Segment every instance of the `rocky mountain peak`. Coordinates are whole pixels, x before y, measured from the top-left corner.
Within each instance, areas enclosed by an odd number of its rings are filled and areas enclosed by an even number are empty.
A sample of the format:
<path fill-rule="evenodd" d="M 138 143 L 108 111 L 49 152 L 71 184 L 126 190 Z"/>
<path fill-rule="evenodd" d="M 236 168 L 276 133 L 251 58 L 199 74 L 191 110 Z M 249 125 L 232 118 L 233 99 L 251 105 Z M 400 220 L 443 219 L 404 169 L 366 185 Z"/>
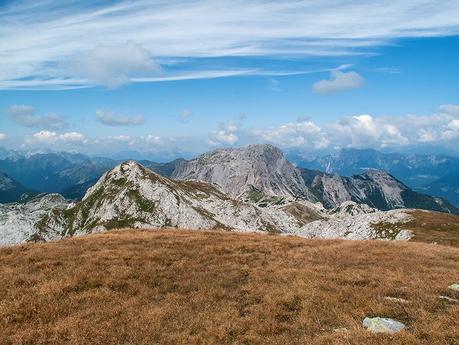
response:
<path fill-rule="evenodd" d="M 220 189 L 234 198 L 239 198 L 251 185 L 267 196 L 283 196 L 292 198 L 299 197 L 314 201 L 315 199 L 304 182 L 299 171 L 285 158 L 281 150 L 271 145 L 251 145 L 241 148 L 219 149 L 202 155 L 195 159 L 183 163 L 177 168 L 172 177 L 181 180 L 200 180 L 218 185 Z"/>
<path fill-rule="evenodd" d="M 390 173 L 385 170 L 379 169 L 369 168 L 371 169 L 366 169 L 361 175 L 370 177 L 375 179 L 379 178 L 390 179 L 395 180 L 395 179 Z"/>
<path fill-rule="evenodd" d="M 129 160 L 122 163 L 116 166 L 116 167 L 109 171 L 107 177 L 112 178 L 122 177 L 126 178 L 130 180 L 136 180 L 140 178 L 145 178 L 149 174 L 154 174 L 152 171 L 148 170 L 141 164 L 133 160 Z"/>
<path fill-rule="evenodd" d="M 92 196 L 96 192 L 102 188 L 113 191 L 117 189 L 121 190 L 129 187 L 133 189 L 137 189 L 141 186 L 150 181 L 157 180 L 166 180 L 166 179 L 146 168 L 138 162 L 131 160 L 122 163 L 104 174 L 95 185 L 88 189 L 83 199 L 85 200 Z"/>

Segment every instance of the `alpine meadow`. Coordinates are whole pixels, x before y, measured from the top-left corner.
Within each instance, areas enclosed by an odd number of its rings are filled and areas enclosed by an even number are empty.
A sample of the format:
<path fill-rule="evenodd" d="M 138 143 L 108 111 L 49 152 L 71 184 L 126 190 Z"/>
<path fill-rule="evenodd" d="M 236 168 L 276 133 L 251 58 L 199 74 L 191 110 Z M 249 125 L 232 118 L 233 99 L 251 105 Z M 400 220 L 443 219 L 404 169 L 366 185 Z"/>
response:
<path fill-rule="evenodd" d="M 283 344 L 340 345 L 459 345 L 459 82 L 459 1 L 420 0 L 322 0 L 169 0 L 8 0 L 0 1 L 0 344 L 11 345 Z"/>

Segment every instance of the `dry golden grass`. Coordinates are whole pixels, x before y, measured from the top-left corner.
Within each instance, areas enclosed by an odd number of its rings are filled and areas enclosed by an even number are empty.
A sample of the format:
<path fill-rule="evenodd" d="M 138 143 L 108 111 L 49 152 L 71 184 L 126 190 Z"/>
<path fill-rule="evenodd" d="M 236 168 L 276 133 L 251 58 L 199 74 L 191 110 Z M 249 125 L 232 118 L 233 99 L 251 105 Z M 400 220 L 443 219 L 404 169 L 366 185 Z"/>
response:
<path fill-rule="evenodd" d="M 430 243 L 434 242 L 439 244 L 448 245 L 459 247 L 459 216 L 445 213 L 417 210 L 415 211 L 409 212 L 414 216 L 415 220 L 403 226 L 405 228 L 412 230 L 414 234 L 414 241 Z"/>
<path fill-rule="evenodd" d="M 459 343 L 459 304 L 439 300 L 439 294 L 459 299 L 459 293 L 446 288 L 459 279 L 459 248 L 406 242 L 309 240 L 269 235 L 168 230 L 156 231 L 137 231 L 112 232 L 42 244 L 29 244 L 0 249 L 0 344 L 284 344 L 417 344 L 442 345 Z M 406 323 L 408 329 L 395 335 L 372 334 L 361 327 L 364 316 L 390 316 Z M 387 296 L 408 299 L 406 304 L 385 300 Z M 347 328 L 342 332 L 335 332 L 340 328 Z"/>

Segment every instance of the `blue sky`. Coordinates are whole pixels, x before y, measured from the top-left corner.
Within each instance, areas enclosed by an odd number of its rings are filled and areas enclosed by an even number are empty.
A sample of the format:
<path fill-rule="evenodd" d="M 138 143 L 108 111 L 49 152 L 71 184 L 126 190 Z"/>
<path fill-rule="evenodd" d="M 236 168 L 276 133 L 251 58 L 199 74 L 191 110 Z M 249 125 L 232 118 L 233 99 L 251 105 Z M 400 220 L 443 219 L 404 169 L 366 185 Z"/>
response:
<path fill-rule="evenodd" d="M 320 2 L 284 0 L 280 2 L 258 1 L 139 1 L 130 2 L 114 1 L 79 2 L 75 1 L 0 1 L 0 134 L 0 145 L 14 149 L 60 149 L 102 154 L 124 150 L 152 152 L 193 153 L 224 146 L 236 146 L 259 142 L 270 142 L 283 148 L 312 153 L 328 152 L 347 147 L 402 151 L 459 153 L 459 3 L 455 1 L 408 0 L 367 2 L 326 0 Z"/>

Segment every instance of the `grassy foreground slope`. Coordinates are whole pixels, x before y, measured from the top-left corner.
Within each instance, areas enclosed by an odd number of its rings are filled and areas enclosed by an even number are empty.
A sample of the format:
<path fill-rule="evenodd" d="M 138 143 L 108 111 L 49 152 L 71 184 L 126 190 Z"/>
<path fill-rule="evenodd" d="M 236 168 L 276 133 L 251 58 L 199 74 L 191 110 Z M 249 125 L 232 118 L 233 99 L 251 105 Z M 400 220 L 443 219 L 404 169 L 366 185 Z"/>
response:
<path fill-rule="evenodd" d="M 459 218 L 457 215 L 435 212 L 429 212 L 421 210 L 417 210 L 410 213 L 414 216 L 414 220 L 407 224 L 406 224 L 405 228 L 412 230 L 414 234 L 412 240 L 420 242 L 433 242 L 444 245 L 450 245 L 459 247 Z"/>
<path fill-rule="evenodd" d="M 459 216 L 457 215 L 432 211 L 420 210 L 407 210 L 406 213 L 408 213 L 413 219 L 407 223 L 379 223 L 373 224 L 374 228 L 387 238 L 390 238 L 389 233 L 396 234 L 402 229 L 406 229 L 411 231 L 413 235 L 410 241 L 429 243 L 459 247 Z"/>
<path fill-rule="evenodd" d="M 439 299 L 439 294 L 458 299 L 459 293 L 446 287 L 459 280 L 459 248 L 408 242 L 307 240 L 294 237 L 209 231 L 181 231 L 175 230 L 137 231 L 116 231 L 48 243 L 28 244 L 0 249 L 0 344 L 297 344 L 459 344 L 459 303 Z M 403 321 L 408 329 L 395 335 L 372 334 L 361 327 L 364 316 L 387 316 Z M 407 299 L 406 304 L 385 298 L 392 297 Z"/>

